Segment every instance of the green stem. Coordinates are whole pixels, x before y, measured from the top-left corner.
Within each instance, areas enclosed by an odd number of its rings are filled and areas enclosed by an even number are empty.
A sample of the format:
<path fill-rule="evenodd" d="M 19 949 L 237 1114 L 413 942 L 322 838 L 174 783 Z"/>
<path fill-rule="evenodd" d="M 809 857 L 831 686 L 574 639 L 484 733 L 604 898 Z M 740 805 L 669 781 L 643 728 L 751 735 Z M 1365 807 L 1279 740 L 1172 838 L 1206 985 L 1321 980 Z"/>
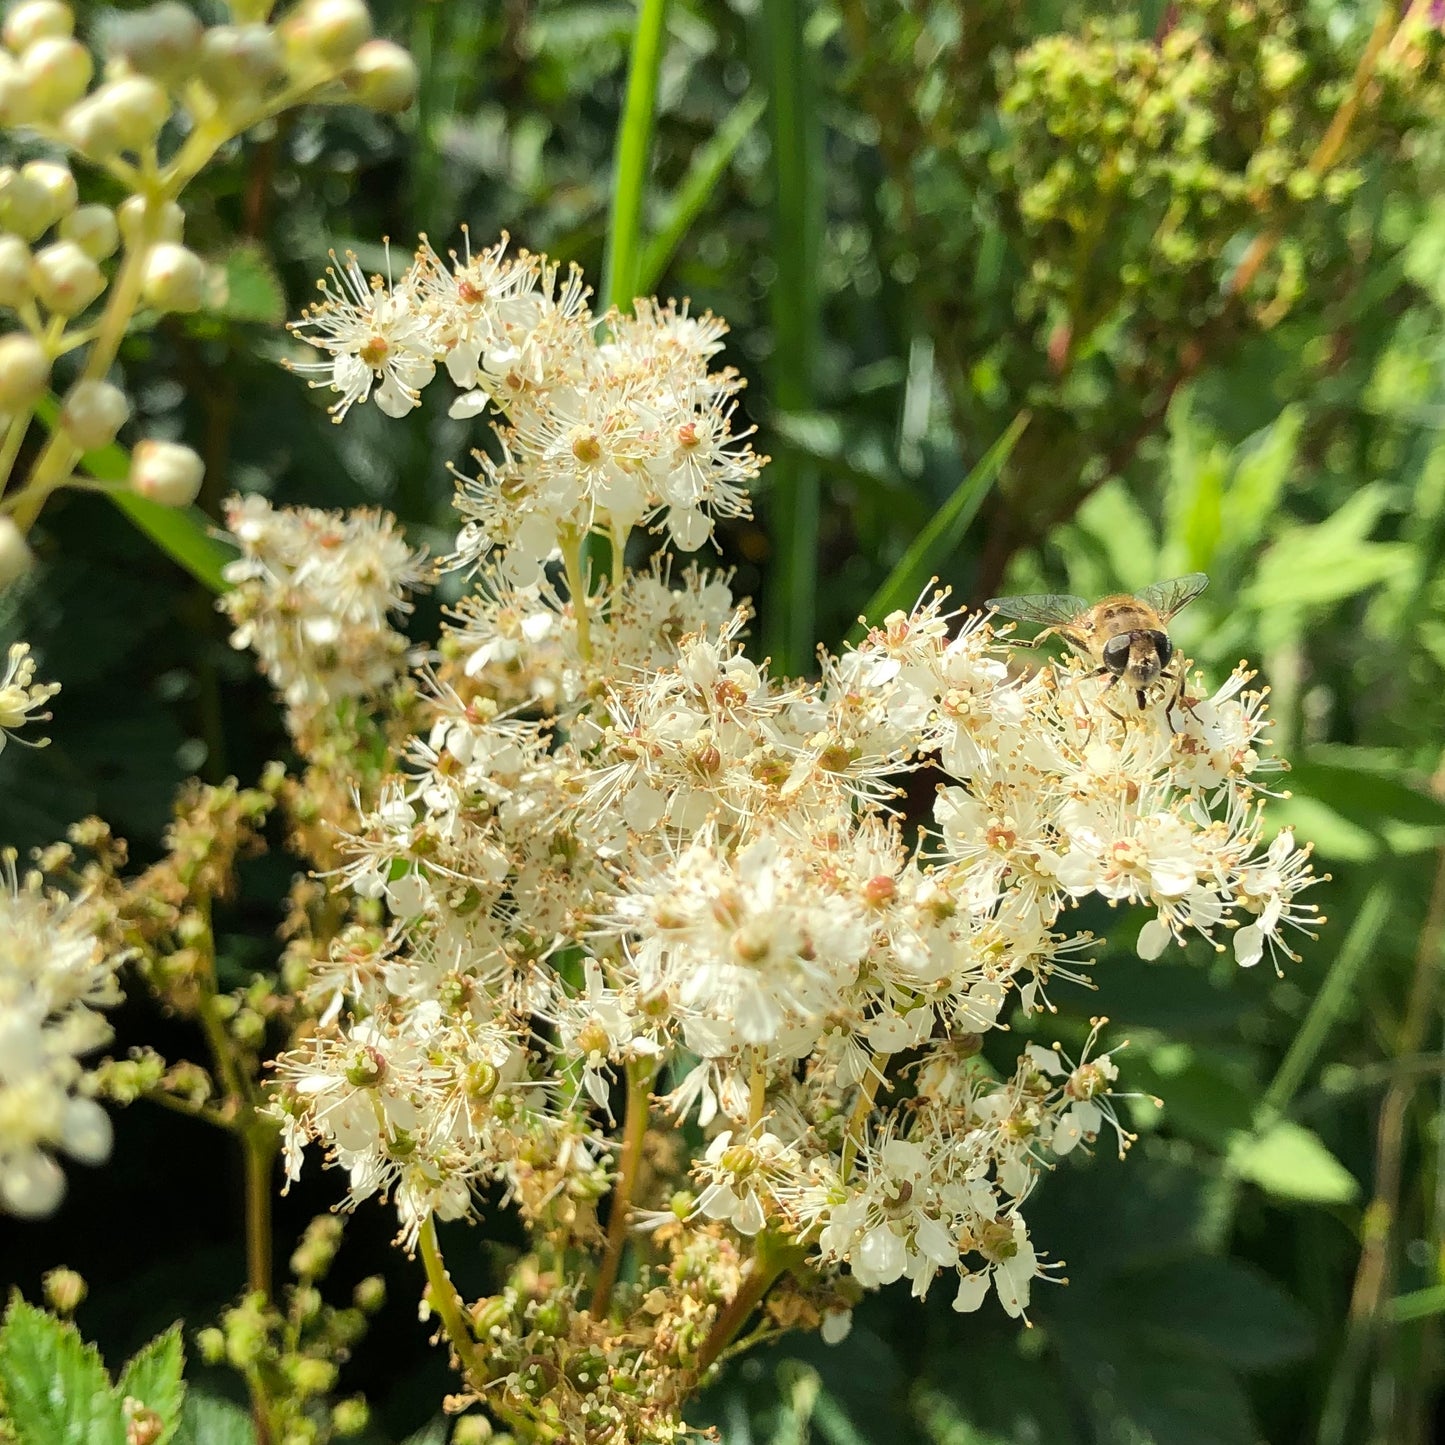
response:
<path fill-rule="evenodd" d="M 488 1375 L 480 1360 L 461 1300 L 447 1273 L 436 1235 L 434 1215 L 429 1214 L 420 1231 L 419 1246 L 428 1282 L 430 1303 L 437 1313 L 466 1378 L 476 1387 L 487 1382 Z"/>
<path fill-rule="evenodd" d="M 650 1118 L 651 1086 L 655 1071 L 652 1063 L 635 1060 L 627 1064 L 626 1112 L 617 1183 L 612 1193 L 605 1250 L 589 1311 L 595 1319 L 605 1318 L 619 1271 L 622 1253 L 625 1246 L 631 1204 L 640 1169 L 643 1147 Z"/>
<path fill-rule="evenodd" d="M 626 94 L 618 137 L 602 291 L 603 307 L 631 308 L 640 274 L 642 215 L 653 135 L 657 93 L 664 42 L 667 0 L 639 0 L 638 21 L 633 37 Z"/>
<path fill-rule="evenodd" d="M 577 624 L 578 651 L 583 661 L 590 661 L 592 656 L 590 606 L 584 566 L 584 539 L 575 529 L 568 527 L 558 534 L 563 556 L 564 567 Z"/>
<path fill-rule="evenodd" d="M 29 427 L 31 416 L 30 412 L 19 412 L 12 418 L 6 429 L 3 443 L 0 447 L 0 495 L 3 495 L 15 462 Z"/>
<path fill-rule="evenodd" d="M 807 1252 L 803 1248 L 769 1231 L 758 1236 L 756 1253 L 745 1266 L 737 1293 L 718 1316 L 702 1347 L 695 1365 L 695 1379 L 700 1380 L 741 1330 L 776 1280 L 802 1260 Z"/>

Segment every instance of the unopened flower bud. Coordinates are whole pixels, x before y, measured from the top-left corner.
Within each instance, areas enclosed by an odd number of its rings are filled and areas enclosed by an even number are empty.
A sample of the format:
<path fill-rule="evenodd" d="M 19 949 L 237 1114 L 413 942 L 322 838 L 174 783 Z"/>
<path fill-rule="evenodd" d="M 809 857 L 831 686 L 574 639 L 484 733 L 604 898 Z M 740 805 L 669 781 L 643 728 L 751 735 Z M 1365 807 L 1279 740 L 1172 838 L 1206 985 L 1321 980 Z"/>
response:
<path fill-rule="evenodd" d="M 42 1276 L 42 1285 L 46 1301 L 57 1314 L 64 1316 L 72 1315 L 86 1296 L 87 1288 L 85 1280 L 77 1271 L 62 1266 L 51 1269 Z"/>
<path fill-rule="evenodd" d="M 141 496 L 166 506 L 181 507 L 191 504 L 198 494 L 204 474 L 204 464 L 200 456 L 189 447 L 171 442 L 150 439 L 140 442 L 134 449 L 129 477 L 130 486 Z"/>
<path fill-rule="evenodd" d="M 38 116 L 38 105 L 31 80 L 20 64 L 7 53 L 0 51 L 0 125 L 19 126 L 33 121 Z"/>
<path fill-rule="evenodd" d="M 153 247 L 146 260 L 142 291 L 143 297 L 148 304 L 163 312 L 194 312 L 203 305 L 206 295 L 207 269 L 201 258 L 182 245 L 172 242 L 164 242 Z"/>
<path fill-rule="evenodd" d="M 34 555 L 16 523 L 8 516 L 0 516 L 0 589 L 9 586 L 27 574 L 34 565 Z"/>
<path fill-rule="evenodd" d="M 204 32 L 201 22 L 187 7 L 173 0 L 163 0 L 146 8 L 116 17 L 107 28 L 104 45 L 107 56 L 122 59 L 134 72 L 166 81 L 185 79 L 193 70 Z"/>
<path fill-rule="evenodd" d="M 366 1429 L 370 1418 L 368 1405 L 365 1399 L 358 1395 L 338 1402 L 332 1409 L 331 1416 L 332 1427 L 336 1435 L 345 1438 L 357 1435 Z"/>
<path fill-rule="evenodd" d="M 156 80 L 144 75 L 128 75 L 107 83 L 94 91 L 89 102 L 107 114 L 124 150 L 140 152 L 154 143 L 170 114 L 171 102 L 165 90 Z"/>
<path fill-rule="evenodd" d="M 57 221 L 75 209 L 78 202 L 78 187 L 68 166 L 60 163 L 36 160 L 27 163 L 21 168 L 20 177 L 38 185 L 48 198 L 54 216 Z"/>
<path fill-rule="evenodd" d="M 52 312 L 66 316 L 74 316 L 82 311 L 105 290 L 105 279 L 97 263 L 73 241 L 61 240 L 46 247 L 35 254 L 31 275 L 31 284 L 38 299 Z"/>
<path fill-rule="evenodd" d="M 17 308 L 31 297 L 30 274 L 32 258 L 29 248 L 17 235 L 2 235 L 0 239 L 0 306 Z"/>
<path fill-rule="evenodd" d="M 163 205 L 160 216 L 151 218 L 149 239 L 160 242 L 179 242 L 183 234 L 185 217 L 182 208 L 175 201 L 166 201 Z M 122 238 L 129 247 L 135 245 L 142 234 L 146 218 L 146 201 L 138 196 L 131 196 L 117 208 L 116 214 Z"/>
<path fill-rule="evenodd" d="M 201 1358 L 207 1363 L 213 1365 L 221 1363 L 225 1359 L 226 1343 L 225 1336 L 221 1330 L 215 1327 L 208 1327 L 199 1331 L 195 1338 Z"/>
<path fill-rule="evenodd" d="M 385 1280 L 379 1275 L 367 1276 L 357 1284 L 352 1295 L 354 1306 L 366 1314 L 375 1314 L 384 1304 L 386 1296 Z"/>
<path fill-rule="evenodd" d="M 66 143 L 75 151 L 95 161 L 104 161 L 114 157 L 124 148 L 116 112 L 90 96 L 66 110 L 59 120 L 59 130 Z"/>
<path fill-rule="evenodd" d="M 275 31 L 263 23 L 243 26 L 215 26 L 206 31 L 201 45 L 197 67 L 203 83 L 217 98 L 226 99 L 258 95 L 283 74 L 284 66 L 280 42 Z"/>
<path fill-rule="evenodd" d="M 347 65 L 372 34 L 371 19 L 363 0 L 303 0 L 281 25 L 291 63 L 297 68 L 307 68 L 320 64 L 332 67 Z"/>
<path fill-rule="evenodd" d="M 74 182 L 66 168 L 42 162 L 32 162 L 17 172 L 6 170 L 0 177 L 0 226 L 28 241 L 37 239 L 74 205 Z M 70 180 L 70 206 L 66 206 L 67 193 L 56 172 Z"/>
<path fill-rule="evenodd" d="M 109 207 L 101 204 L 89 204 L 78 207 L 61 221 L 59 231 L 62 238 L 71 240 L 96 261 L 104 260 L 115 252 L 119 243 L 119 228 L 115 215 Z"/>
<path fill-rule="evenodd" d="M 67 38 L 73 34 L 74 19 L 69 7 L 58 0 L 25 0 L 11 8 L 6 16 L 3 27 L 3 39 L 6 46 L 15 53 L 22 53 L 38 40 L 45 38 Z"/>
<path fill-rule="evenodd" d="M 18 332 L 0 337 L 0 412 L 9 413 L 28 411 L 45 393 L 50 376 L 51 360 L 40 343 L 27 333 Z"/>
<path fill-rule="evenodd" d="M 82 380 L 73 387 L 65 399 L 61 415 L 61 422 L 77 446 L 87 451 L 108 445 L 115 437 L 130 415 L 130 407 L 124 392 L 117 386 L 101 380 Z"/>
<path fill-rule="evenodd" d="M 360 104 L 384 114 L 393 114 L 406 110 L 415 100 L 419 82 L 419 72 L 415 61 L 404 48 L 389 40 L 375 39 L 367 42 L 358 49 L 351 66 L 344 79 Z"/>
<path fill-rule="evenodd" d="M 93 75 L 93 61 L 85 47 L 71 37 L 44 37 L 29 46 L 21 57 L 21 71 L 29 82 L 37 113 L 42 116 L 55 116 L 74 104 L 84 95 Z"/>

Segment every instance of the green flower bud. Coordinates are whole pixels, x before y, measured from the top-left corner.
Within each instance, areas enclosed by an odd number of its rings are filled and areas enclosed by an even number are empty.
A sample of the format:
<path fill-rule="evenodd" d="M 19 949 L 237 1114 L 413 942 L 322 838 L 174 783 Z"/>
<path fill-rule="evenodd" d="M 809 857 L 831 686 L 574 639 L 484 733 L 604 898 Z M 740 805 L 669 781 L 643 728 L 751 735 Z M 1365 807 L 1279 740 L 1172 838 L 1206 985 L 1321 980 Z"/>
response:
<path fill-rule="evenodd" d="M 380 1310 L 385 1302 L 386 1288 L 384 1279 L 380 1276 L 368 1276 L 358 1283 L 353 1293 L 353 1302 L 358 1309 L 367 1314 L 373 1314 Z"/>
<path fill-rule="evenodd" d="M 21 57 L 21 70 L 29 83 L 37 114 L 44 117 L 56 116 L 74 104 L 84 95 L 93 75 L 93 64 L 90 54 L 79 42 L 67 37 L 44 37 L 29 46 Z"/>
<path fill-rule="evenodd" d="M 363 44 L 357 51 L 351 66 L 344 78 L 360 104 L 384 114 L 400 113 L 410 107 L 415 100 L 419 81 L 418 68 L 410 53 L 390 40 L 376 39 Z"/>
<path fill-rule="evenodd" d="M 181 80 L 192 74 L 204 33 L 202 24 L 187 7 L 173 0 L 163 0 L 144 9 L 116 17 L 107 29 L 103 46 L 108 57 L 122 59 L 134 72 L 169 82 Z"/>
<path fill-rule="evenodd" d="M 68 6 L 57 0 L 24 0 L 11 8 L 4 21 L 3 30 L 4 44 L 15 53 L 22 53 L 38 40 L 45 38 L 69 38 L 74 32 L 74 18 Z"/>
<path fill-rule="evenodd" d="M 214 1327 L 208 1327 L 199 1331 L 196 1336 L 196 1344 L 203 1360 L 208 1364 L 215 1365 L 221 1363 L 225 1356 L 226 1341 L 222 1331 Z"/>
<path fill-rule="evenodd" d="M 32 161 L 22 167 L 12 187 L 7 187 L 4 197 L 0 197 L 0 212 L 4 211 L 4 200 L 12 189 L 20 189 L 26 193 L 39 213 L 47 217 L 42 230 L 54 224 L 76 208 L 78 192 L 75 180 L 68 167 L 54 162 Z"/>
<path fill-rule="evenodd" d="M 50 378 L 51 360 L 40 343 L 27 333 L 18 332 L 0 337 L 0 412 L 11 413 L 29 410 L 45 393 Z"/>
<path fill-rule="evenodd" d="M 17 235 L 2 235 L 0 239 L 0 306 L 17 308 L 31 297 L 30 273 L 33 259 L 28 246 Z"/>
<path fill-rule="evenodd" d="M 334 1386 L 338 1369 L 331 1361 L 314 1358 L 301 1358 L 293 1361 L 287 1373 L 298 1395 L 306 1397 L 324 1394 Z"/>
<path fill-rule="evenodd" d="M 66 316 L 78 315 L 105 290 L 105 279 L 97 263 L 73 241 L 63 240 L 51 244 L 35 254 L 32 266 L 31 283 L 36 296 L 47 309 L 54 313 Z"/>
<path fill-rule="evenodd" d="M 160 440 L 148 439 L 139 443 L 133 451 L 129 479 L 130 487 L 141 496 L 165 506 L 180 507 L 191 504 L 198 494 L 204 474 L 204 463 L 197 453 L 184 445 Z"/>
<path fill-rule="evenodd" d="M 116 215 L 121 235 L 127 246 L 134 246 L 140 237 L 146 213 L 146 202 L 140 196 L 131 196 L 117 208 Z M 175 201 L 166 201 L 158 220 L 152 219 L 151 239 L 160 242 L 179 242 L 183 235 L 185 215 L 180 206 Z"/>
<path fill-rule="evenodd" d="M 339 1402 L 333 1407 L 331 1419 L 333 1428 L 338 1436 L 347 1437 L 359 1434 L 366 1429 L 370 1418 L 368 1405 L 363 1397 L 357 1396 Z"/>
<path fill-rule="evenodd" d="M 75 385 L 64 400 L 60 421 L 78 447 L 86 451 L 109 445 L 131 414 L 126 394 L 117 386 L 101 380 L 82 380 Z"/>
<path fill-rule="evenodd" d="M 115 215 L 109 207 L 99 204 L 88 204 L 77 208 L 61 220 L 58 230 L 62 238 L 72 240 L 96 261 L 104 260 L 114 253 L 119 243 L 119 228 Z"/>
<path fill-rule="evenodd" d="M 7 516 L 0 516 L 0 589 L 7 587 L 25 576 L 34 566 L 35 558 L 17 524 Z M 4 340 L 0 339 L 0 349 Z"/>
<path fill-rule="evenodd" d="M 207 269 L 200 257 L 185 247 L 173 242 L 164 242 L 153 246 L 146 259 L 141 293 L 148 304 L 163 312 L 195 312 L 204 304 L 207 284 Z"/>

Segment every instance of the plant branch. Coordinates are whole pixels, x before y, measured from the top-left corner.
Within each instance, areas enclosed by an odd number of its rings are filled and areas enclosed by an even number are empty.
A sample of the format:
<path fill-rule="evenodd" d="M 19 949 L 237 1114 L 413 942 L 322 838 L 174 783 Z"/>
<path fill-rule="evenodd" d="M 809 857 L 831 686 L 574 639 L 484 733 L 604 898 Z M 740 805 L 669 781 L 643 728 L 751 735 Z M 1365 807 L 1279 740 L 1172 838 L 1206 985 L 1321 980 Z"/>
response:
<path fill-rule="evenodd" d="M 626 1112 L 617 1183 L 612 1193 L 606 1245 L 589 1311 L 597 1320 L 605 1317 L 617 1278 L 626 1237 L 631 1204 L 639 1172 L 643 1147 L 650 1116 L 650 1095 L 655 1066 L 649 1061 L 634 1060 L 627 1064 Z"/>

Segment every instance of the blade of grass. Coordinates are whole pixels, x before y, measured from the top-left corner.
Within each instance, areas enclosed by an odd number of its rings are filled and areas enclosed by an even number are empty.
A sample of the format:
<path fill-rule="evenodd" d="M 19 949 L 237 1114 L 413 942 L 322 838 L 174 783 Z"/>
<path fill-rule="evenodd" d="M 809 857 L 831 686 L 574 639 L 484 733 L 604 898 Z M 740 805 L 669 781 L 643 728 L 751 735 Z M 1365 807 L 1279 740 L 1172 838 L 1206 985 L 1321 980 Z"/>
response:
<path fill-rule="evenodd" d="M 772 251 L 777 275 L 768 295 L 774 341 L 771 385 L 775 404 L 781 411 L 810 411 L 816 406 L 815 371 L 819 340 L 818 250 L 825 217 L 821 187 L 822 125 L 813 89 L 815 58 L 808 53 L 805 38 L 807 0 L 771 0 L 761 8 L 773 174 Z M 767 518 L 774 549 L 773 574 L 764 617 L 764 646 L 782 671 L 793 674 L 805 667 L 816 639 L 820 475 L 817 466 L 787 453 L 770 468 Z"/>
<path fill-rule="evenodd" d="M 153 543 L 216 595 L 230 589 L 221 572 L 225 565 L 236 557 L 236 551 L 213 535 L 213 521 L 198 507 L 173 508 L 160 505 L 128 490 L 106 491 L 107 496 Z M 81 465 L 90 476 L 102 482 L 123 484 L 130 473 L 130 456 L 120 444 L 112 443 L 84 454 Z M 52 427 L 59 412 L 59 401 L 52 396 L 43 400 L 36 412 L 48 428 Z"/>
<path fill-rule="evenodd" d="M 682 240 L 707 205 L 742 142 L 763 116 L 767 104 L 765 95 L 750 92 L 739 101 L 712 137 L 694 153 L 687 173 L 678 189 L 662 206 L 662 220 L 657 232 L 647 243 L 641 256 L 636 285 L 638 294 L 649 295 L 654 292 Z"/>
<path fill-rule="evenodd" d="M 611 213 L 609 222 L 601 299 L 604 307 L 616 305 L 627 310 L 637 294 L 640 274 L 642 216 L 652 144 L 658 83 L 664 42 L 667 0 L 639 0 L 638 20 L 633 39 L 623 112 L 616 144 Z"/>
<path fill-rule="evenodd" d="M 919 534 L 870 599 L 863 616 L 877 622 L 894 610 L 910 607 L 931 575 L 935 575 L 946 558 L 955 550 L 1032 417 L 1022 410 L 998 439 L 957 486 L 951 496 Z M 861 628 L 855 628 L 852 636 L 861 635 Z"/>

